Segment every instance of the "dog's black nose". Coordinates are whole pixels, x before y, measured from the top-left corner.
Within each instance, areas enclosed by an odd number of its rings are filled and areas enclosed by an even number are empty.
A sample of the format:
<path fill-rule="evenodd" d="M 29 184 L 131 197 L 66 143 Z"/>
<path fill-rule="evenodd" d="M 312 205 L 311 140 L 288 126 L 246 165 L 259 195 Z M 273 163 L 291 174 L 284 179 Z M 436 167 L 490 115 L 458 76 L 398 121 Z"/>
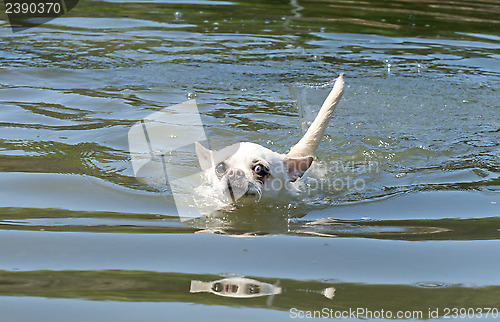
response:
<path fill-rule="evenodd" d="M 237 180 L 245 177 L 245 173 L 240 169 L 236 168 L 232 168 L 228 170 L 227 175 L 228 179 L 233 180 Z"/>

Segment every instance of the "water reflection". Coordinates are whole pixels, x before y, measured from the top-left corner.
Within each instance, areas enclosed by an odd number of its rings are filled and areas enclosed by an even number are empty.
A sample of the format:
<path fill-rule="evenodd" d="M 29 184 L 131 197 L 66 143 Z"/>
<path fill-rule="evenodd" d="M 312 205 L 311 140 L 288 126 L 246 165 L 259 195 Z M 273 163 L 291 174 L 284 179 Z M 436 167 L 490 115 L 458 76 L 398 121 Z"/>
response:
<path fill-rule="evenodd" d="M 179 222 L 178 217 L 174 216 L 134 213 L 83 212 L 49 209 L 0 208 L 0 230 L 86 232 L 131 233 L 154 234 L 163 233 L 174 234 L 201 233 L 216 234 L 237 237 L 253 237 L 278 235 L 324 237 L 329 238 L 344 237 L 358 237 L 393 240 L 461 240 L 500 239 L 500 218 L 492 216 L 491 217 L 463 219 L 457 218 L 424 218 L 427 214 L 425 210 L 417 214 L 424 217 L 423 219 L 381 219 L 359 218 L 355 213 L 367 205 L 361 204 L 349 206 L 344 205 L 335 212 L 336 217 L 318 217 L 314 220 L 314 215 L 305 216 L 307 205 L 286 208 L 274 206 L 245 207 L 234 212 L 222 213 L 210 218 L 199 218 L 186 222 Z M 490 207 L 493 215 L 498 207 L 496 203 L 491 203 Z M 471 211 L 477 206 L 471 205 Z M 458 203 L 457 208 L 464 208 Z M 402 200 L 403 204 L 410 202 Z M 382 211 L 387 207 L 382 205 Z M 442 203 L 442 199 L 435 202 Z"/>
<path fill-rule="evenodd" d="M 500 287 L 494 286 L 479 288 L 464 287 L 436 282 L 441 287 L 424 287 L 411 285 L 367 284 L 348 283 L 331 279 L 323 281 L 280 279 L 280 286 L 275 285 L 276 278 L 252 277 L 229 277 L 221 279 L 218 275 L 199 275 L 176 273 L 162 273 L 147 271 L 40 271 L 22 272 L 0 271 L 0 296 L 11 296 L 86 299 L 96 301 L 157 302 L 181 302 L 231 306 L 256 307 L 287 311 L 293 307 L 303 310 L 320 310 L 325 307 L 329 308 L 334 303 L 336 309 L 348 309 L 362 306 L 372 310 L 383 308 L 387 310 L 422 309 L 467 305 L 472 307 L 487 306 L 495 307 L 500 291 Z M 271 305 L 260 297 L 274 296 Z"/>
<path fill-rule="evenodd" d="M 221 296 L 237 298 L 247 298 L 272 295 L 277 294 L 281 294 L 282 288 L 278 286 L 278 283 L 273 285 L 244 277 L 230 277 L 210 282 L 205 282 L 197 280 L 192 280 L 190 290 L 191 293 L 207 292 Z"/>

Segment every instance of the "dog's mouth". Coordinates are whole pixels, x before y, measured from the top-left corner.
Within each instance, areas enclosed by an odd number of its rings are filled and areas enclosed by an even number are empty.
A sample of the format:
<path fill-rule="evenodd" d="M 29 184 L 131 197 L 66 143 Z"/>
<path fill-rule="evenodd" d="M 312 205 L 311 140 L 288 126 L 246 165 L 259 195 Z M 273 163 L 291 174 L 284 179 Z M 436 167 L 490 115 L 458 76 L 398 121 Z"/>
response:
<path fill-rule="evenodd" d="M 238 199 L 245 198 L 258 198 L 259 202 L 261 197 L 260 189 L 257 185 L 251 182 L 245 183 L 245 187 L 241 183 L 235 184 L 234 182 L 228 181 L 227 185 L 230 196 L 233 203 L 236 203 Z"/>
<path fill-rule="evenodd" d="M 259 185 L 254 183 L 249 183 L 248 188 L 244 195 L 244 197 L 252 198 L 256 199 L 256 202 L 259 202 L 262 196 L 261 190 Z"/>

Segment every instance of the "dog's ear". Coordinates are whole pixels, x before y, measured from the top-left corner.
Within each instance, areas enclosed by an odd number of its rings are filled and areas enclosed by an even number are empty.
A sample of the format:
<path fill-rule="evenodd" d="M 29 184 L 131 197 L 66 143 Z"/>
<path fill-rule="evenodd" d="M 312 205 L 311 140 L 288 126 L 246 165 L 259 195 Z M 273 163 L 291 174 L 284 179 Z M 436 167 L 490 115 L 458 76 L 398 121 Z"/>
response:
<path fill-rule="evenodd" d="M 201 169 L 204 171 L 213 167 L 214 166 L 213 161 L 213 152 L 210 150 L 206 148 L 198 142 L 195 142 L 195 150 Z"/>
<path fill-rule="evenodd" d="M 304 157 L 287 157 L 284 162 L 285 164 L 285 168 L 288 174 L 288 176 L 291 182 L 295 181 L 299 178 L 308 170 L 312 163 L 314 158 L 311 156 Z"/>

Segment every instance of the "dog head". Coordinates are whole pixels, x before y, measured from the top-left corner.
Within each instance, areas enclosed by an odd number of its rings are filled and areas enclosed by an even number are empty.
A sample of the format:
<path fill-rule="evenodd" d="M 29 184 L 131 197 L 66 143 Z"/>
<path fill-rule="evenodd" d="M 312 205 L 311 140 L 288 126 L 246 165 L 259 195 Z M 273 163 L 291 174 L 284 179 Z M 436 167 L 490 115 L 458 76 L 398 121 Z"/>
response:
<path fill-rule="evenodd" d="M 313 162 L 313 156 L 297 157 L 292 157 L 274 152 L 255 143 L 241 142 L 217 151 L 212 151 L 196 142 L 195 149 L 201 167 L 209 184 L 220 193 L 226 193 L 233 202 L 242 197 L 269 197 L 274 198 L 282 193 L 291 189 L 290 183 L 294 182 L 304 174 Z"/>

